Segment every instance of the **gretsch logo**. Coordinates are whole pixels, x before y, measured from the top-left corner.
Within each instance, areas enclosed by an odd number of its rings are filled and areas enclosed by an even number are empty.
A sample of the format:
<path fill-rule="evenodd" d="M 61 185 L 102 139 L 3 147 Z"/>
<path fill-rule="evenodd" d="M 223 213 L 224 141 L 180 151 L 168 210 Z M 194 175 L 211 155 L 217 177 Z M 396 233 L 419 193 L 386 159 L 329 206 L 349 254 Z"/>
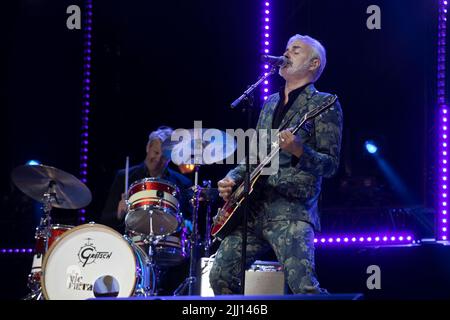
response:
<path fill-rule="evenodd" d="M 81 247 L 78 254 L 79 261 L 82 265 L 83 268 L 87 265 L 94 263 L 98 260 L 107 260 L 111 258 L 112 254 L 112 252 L 102 251 L 97 251 L 96 247 L 94 246 L 91 238 L 88 238 L 87 241 L 84 246 Z"/>

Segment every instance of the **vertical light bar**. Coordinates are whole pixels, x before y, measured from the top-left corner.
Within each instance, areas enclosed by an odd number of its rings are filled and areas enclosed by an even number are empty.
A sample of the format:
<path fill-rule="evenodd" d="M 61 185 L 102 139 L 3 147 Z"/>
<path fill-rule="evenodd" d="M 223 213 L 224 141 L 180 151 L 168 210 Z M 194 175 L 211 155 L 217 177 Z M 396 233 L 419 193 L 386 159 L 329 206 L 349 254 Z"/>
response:
<path fill-rule="evenodd" d="M 262 30 L 262 55 L 266 55 L 270 54 L 271 37 L 270 30 L 271 32 L 270 25 L 271 20 L 270 16 L 271 10 L 270 0 L 262 0 L 262 24 L 261 22 Z M 269 93 L 269 81 L 267 78 L 261 86 L 261 96 L 263 101 L 267 100 Z M 269 65 L 265 63 L 262 64 L 262 69 L 265 75 L 269 70 Z"/>
<path fill-rule="evenodd" d="M 439 0 L 438 40 L 437 82 L 437 98 L 440 122 L 439 139 L 439 160 L 440 164 L 438 167 L 440 171 L 438 175 L 440 181 L 439 185 L 440 189 L 438 193 L 439 195 L 437 234 L 438 240 L 448 240 L 448 214 L 449 202 L 448 189 L 449 185 L 448 164 L 448 131 L 449 133 L 448 124 L 449 115 L 448 112 L 448 106 L 446 103 L 446 95 L 445 91 L 446 85 L 446 78 L 445 74 L 446 70 L 446 32 L 447 10 L 448 0 Z"/>
<path fill-rule="evenodd" d="M 82 120 L 81 135 L 80 158 L 80 177 L 82 182 L 87 183 L 88 164 L 89 122 L 91 83 L 91 79 L 92 29 L 92 0 L 85 0 L 84 15 L 83 24 L 84 28 L 83 37 L 83 71 L 82 94 Z M 85 219 L 86 209 L 79 209 L 79 223 L 85 223 Z"/>

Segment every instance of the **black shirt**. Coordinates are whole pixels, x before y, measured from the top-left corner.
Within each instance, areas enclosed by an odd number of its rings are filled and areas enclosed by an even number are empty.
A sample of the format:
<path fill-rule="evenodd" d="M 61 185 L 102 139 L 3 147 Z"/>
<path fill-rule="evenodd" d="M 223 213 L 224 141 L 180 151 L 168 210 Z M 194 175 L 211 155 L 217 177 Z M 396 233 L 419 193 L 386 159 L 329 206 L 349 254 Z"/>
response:
<path fill-rule="evenodd" d="M 116 175 L 112 185 L 104 208 L 101 217 L 101 223 L 111 227 L 123 234 L 125 230 L 124 225 L 124 218 L 120 222 L 117 218 L 117 208 L 122 196 L 125 191 L 125 170 L 119 170 Z M 190 210 L 188 200 L 183 198 L 184 193 L 183 190 L 187 190 L 192 184 L 188 178 L 181 174 L 169 168 L 166 168 L 161 177 L 161 178 L 174 184 L 180 189 L 181 195 L 180 203 L 181 209 L 185 213 Z M 149 177 L 151 177 L 147 167 L 144 162 L 138 165 L 129 168 L 129 185 L 130 185 L 139 180 Z"/>
<path fill-rule="evenodd" d="M 284 117 L 294 102 L 303 91 L 310 83 L 308 83 L 303 86 L 296 89 L 295 89 L 289 93 L 288 97 L 288 101 L 286 105 L 284 105 L 285 95 L 284 86 L 279 90 L 280 99 L 277 105 L 274 113 L 273 118 L 272 128 L 274 129 L 278 129 Z"/>

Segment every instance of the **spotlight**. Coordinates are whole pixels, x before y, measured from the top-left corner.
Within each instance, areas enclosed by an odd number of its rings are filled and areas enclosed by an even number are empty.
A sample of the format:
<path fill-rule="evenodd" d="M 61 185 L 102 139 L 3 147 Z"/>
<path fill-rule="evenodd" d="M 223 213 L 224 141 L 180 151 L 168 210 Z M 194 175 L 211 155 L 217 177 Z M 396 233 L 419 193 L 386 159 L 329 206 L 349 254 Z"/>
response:
<path fill-rule="evenodd" d="M 184 174 L 189 173 L 190 173 L 195 170 L 195 165 L 191 164 L 183 164 L 178 166 L 180 170 L 180 172 Z"/>
<path fill-rule="evenodd" d="M 37 160 L 28 160 L 30 161 L 26 162 L 26 165 L 40 165 L 40 162 Z"/>
<path fill-rule="evenodd" d="M 368 153 L 369 152 L 371 154 L 375 154 L 378 150 L 378 148 L 375 143 L 371 140 L 369 140 L 365 142 L 365 147 Z"/>

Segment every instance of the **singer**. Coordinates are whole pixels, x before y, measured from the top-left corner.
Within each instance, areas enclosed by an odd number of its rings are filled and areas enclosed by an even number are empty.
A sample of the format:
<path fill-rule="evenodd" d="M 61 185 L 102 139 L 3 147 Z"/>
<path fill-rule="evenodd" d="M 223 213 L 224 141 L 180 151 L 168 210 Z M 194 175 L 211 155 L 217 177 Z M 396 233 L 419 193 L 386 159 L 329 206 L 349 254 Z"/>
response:
<path fill-rule="evenodd" d="M 326 51 L 320 42 L 310 37 L 297 34 L 290 38 L 283 57 L 266 57 L 273 64 L 279 66 L 279 75 L 285 79 L 285 83 L 278 93 L 272 94 L 264 103 L 257 125 L 257 129 L 280 129 L 279 171 L 255 186 L 251 199 L 248 221 L 247 267 L 251 265 L 261 254 L 268 250 L 273 250 L 279 262 L 283 264 L 286 279 L 292 292 L 296 294 L 315 294 L 328 293 L 320 287 L 315 271 L 314 244 L 315 231 L 320 231 L 320 223 L 318 211 L 318 201 L 323 177 L 331 177 L 338 169 L 343 122 L 343 116 L 340 104 L 337 100 L 330 109 L 312 121 L 310 130 L 299 130 L 295 136 L 287 129 L 295 126 L 304 114 L 321 104 L 330 94 L 318 92 L 313 84 L 319 79 L 326 65 Z M 235 294 L 240 292 L 241 255 L 242 229 L 238 227 L 221 241 L 210 275 L 210 282 L 215 294 Z M 245 165 L 239 165 L 228 173 L 225 178 L 218 182 L 220 196 L 226 201 L 230 195 L 233 187 L 243 181 L 245 174 Z"/>

